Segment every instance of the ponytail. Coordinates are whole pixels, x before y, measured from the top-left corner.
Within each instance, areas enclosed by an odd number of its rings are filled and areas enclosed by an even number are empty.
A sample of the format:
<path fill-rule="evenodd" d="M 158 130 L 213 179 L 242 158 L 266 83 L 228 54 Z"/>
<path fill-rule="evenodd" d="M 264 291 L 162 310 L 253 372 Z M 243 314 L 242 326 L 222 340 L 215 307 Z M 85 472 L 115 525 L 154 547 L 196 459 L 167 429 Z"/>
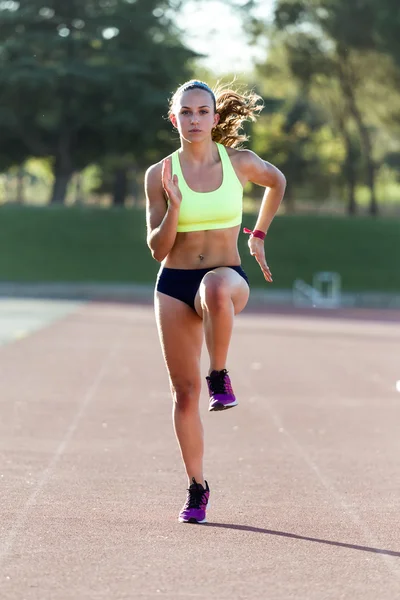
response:
<path fill-rule="evenodd" d="M 212 132 L 212 139 L 216 142 L 228 147 L 238 147 L 244 142 L 248 141 L 248 136 L 243 133 L 243 124 L 247 121 L 255 121 L 259 113 L 263 107 L 263 102 L 261 97 L 252 91 L 247 91 L 242 94 L 231 89 L 224 89 L 223 87 L 215 89 L 216 109 L 220 116 L 219 122 Z"/>

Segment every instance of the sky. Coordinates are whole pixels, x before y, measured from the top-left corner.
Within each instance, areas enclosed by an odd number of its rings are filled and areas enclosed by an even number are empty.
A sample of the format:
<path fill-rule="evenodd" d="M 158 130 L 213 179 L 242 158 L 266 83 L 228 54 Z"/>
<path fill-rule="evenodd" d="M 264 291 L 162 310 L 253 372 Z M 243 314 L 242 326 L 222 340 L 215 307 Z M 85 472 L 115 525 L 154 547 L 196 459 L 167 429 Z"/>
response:
<path fill-rule="evenodd" d="M 184 38 L 187 45 L 194 50 L 208 55 L 207 59 L 202 59 L 201 63 L 218 75 L 233 72 L 237 74 L 251 70 L 254 60 L 261 59 L 266 56 L 266 49 L 260 45 L 251 47 L 242 28 L 240 16 L 221 1 L 215 0 L 192 0 L 186 4 L 184 9 L 175 17 L 178 25 L 184 32 Z M 260 6 L 256 13 L 260 16 L 271 17 L 275 0 L 260 0 Z"/>

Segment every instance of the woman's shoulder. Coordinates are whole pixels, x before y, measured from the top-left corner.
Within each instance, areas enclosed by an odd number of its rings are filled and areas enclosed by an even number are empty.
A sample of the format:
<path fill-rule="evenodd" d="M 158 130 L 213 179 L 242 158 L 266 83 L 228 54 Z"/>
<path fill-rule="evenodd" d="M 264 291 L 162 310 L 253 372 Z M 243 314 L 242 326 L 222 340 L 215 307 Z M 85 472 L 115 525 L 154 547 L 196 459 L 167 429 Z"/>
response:
<path fill-rule="evenodd" d="M 233 164 L 237 165 L 237 167 L 246 169 L 245 168 L 251 165 L 254 161 L 261 160 L 256 153 L 248 149 L 244 148 L 237 149 L 237 148 L 226 147 L 227 153 Z"/>

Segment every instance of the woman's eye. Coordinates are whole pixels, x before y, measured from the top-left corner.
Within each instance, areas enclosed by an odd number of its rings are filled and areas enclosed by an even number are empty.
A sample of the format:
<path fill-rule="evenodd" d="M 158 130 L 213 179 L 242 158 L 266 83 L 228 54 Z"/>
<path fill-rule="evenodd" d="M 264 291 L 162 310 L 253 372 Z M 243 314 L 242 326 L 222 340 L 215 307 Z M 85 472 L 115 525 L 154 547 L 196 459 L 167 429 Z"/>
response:
<path fill-rule="evenodd" d="M 190 114 L 190 111 L 186 110 L 183 110 L 181 113 L 182 115 L 186 115 Z M 204 110 L 200 110 L 200 114 L 208 114 L 208 111 L 203 109 Z"/>

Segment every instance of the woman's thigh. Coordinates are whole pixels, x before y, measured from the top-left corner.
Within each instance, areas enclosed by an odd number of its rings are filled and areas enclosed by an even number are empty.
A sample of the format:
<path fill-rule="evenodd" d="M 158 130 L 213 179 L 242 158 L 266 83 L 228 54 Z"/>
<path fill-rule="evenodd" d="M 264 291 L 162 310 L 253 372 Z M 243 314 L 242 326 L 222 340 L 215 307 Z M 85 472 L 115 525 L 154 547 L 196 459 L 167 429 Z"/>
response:
<path fill-rule="evenodd" d="M 199 394 L 201 387 L 201 375 L 200 366 L 203 337 L 202 320 L 193 309 L 183 302 L 160 292 L 155 293 L 155 309 L 157 325 L 163 354 L 173 391 L 184 394 L 191 393 Z"/>
<path fill-rule="evenodd" d="M 245 307 L 248 301 L 250 292 L 249 285 L 243 277 L 233 269 L 228 267 L 218 267 L 206 274 L 203 278 L 195 298 L 195 309 L 199 316 L 202 316 L 203 310 L 202 306 L 204 305 L 207 292 L 212 291 L 217 294 L 220 292 L 224 295 L 231 298 L 234 308 L 234 314 L 240 313 Z"/>

